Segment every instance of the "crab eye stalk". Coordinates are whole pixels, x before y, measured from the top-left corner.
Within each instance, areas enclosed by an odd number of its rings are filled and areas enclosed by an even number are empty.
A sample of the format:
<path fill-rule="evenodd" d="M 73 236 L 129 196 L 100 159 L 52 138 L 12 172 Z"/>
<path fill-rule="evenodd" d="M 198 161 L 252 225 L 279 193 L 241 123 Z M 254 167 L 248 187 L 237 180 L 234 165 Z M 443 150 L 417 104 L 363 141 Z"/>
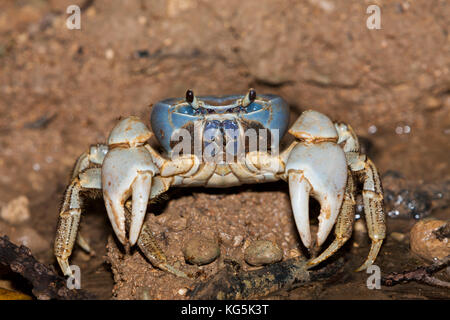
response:
<path fill-rule="evenodd" d="M 187 90 L 186 95 L 186 100 L 188 103 L 192 103 L 194 99 L 194 94 L 192 90 Z"/>
<path fill-rule="evenodd" d="M 199 108 L 199 104 L 198 101 L 195 96 L 192 90 L 187 90 L 186 95 L 186 102 L 188 102 L 194 109 L 198 109 Z"/>
<path fill-rule="evenodd" d="M 252 88 L 251 88 L 246 95 L 242 101 L 242 106 L 245 107 L 251 104 L 251 103 L 255 101 L 256 97 L 256 91 Z"/>

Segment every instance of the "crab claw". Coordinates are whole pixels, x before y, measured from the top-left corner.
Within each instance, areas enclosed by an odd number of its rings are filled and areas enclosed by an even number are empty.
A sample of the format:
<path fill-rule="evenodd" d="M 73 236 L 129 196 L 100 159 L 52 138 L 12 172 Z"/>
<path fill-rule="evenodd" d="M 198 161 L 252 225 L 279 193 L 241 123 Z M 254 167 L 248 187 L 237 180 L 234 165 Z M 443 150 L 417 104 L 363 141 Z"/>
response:
<path fill-rule="evenodd" d="M 129 241 L 131 245 L 135 244 L 138 238 L 143 223 L 150 194 L 152 182 L 152 178 L 157 170 L 148 151 L 143 147 L 137 147 L 127 148 L 117 147 L 110 151 L 104 159 L 102 170 L 102 186 L 106 209 L 114 231 L 122 244 L 126 244 L 125 215 L 125 211 L 124 206 L 127 199 L 132 196 L 132 214 L 129 235 Z"/>
<path fill-rule="evenodd" d="M 317 245 L 321 246 L 326 239 L 335 223 L 337 217 L 343 200 L 347 178 L 347 166 L 344 152 L 339 146 L 331 142 L 318 142 L 305 144 L 301 143 L 294 147 L 289 156 L 286 167 L 290 196 L 295 221 L 303 244 L 310 250 L 312 245 L 309 221 L 309 208 L 308 203 L 310 195 L 319 201 L 321 207 L 321 211 L 319 217 L 319 226 L 317 234 Z"/>

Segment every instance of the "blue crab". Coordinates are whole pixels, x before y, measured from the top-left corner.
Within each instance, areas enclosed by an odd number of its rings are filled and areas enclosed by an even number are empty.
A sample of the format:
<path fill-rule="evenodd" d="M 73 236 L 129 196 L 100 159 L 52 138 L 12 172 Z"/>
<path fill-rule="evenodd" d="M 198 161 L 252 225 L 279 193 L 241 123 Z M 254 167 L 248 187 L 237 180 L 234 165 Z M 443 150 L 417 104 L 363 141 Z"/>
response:
<path fill-rule="evenodd" d="M 162 101 L 153 106 L 151 117 L 152 133 L 138 117 L 129 117 L 119 121 L 110 134 L 107 143 L 94 145 L 76 161 L 70 184 L 67 188 L 59 216 L 54 252 L 65 275 L 71 274 L 68 262 L 75 240 L 86 250 L 90 251 L 89 244 L 78 234 L 78 226 L 81 213 L 83 195 L 95 195 L 95 190 L 102 193 L 109 218 L 118 240 L 127 247 L 137 244 L 154 266 L 181 276 L 185 274 L 169 265 L 165 256 L 156 243 L 151 232 L 145 227 L 144 220 L 148 204 L 172 187 L 199 186 L 221 188 L 245 184 L 261 183 L 282 180 L 288 183 L 293 215 L 303 245 L 313 252 L 323 244 L 334 226 L 336 238 L 321 254 L 312 256 L 307 265 L 311 267 L 317 265 L 335 253 L 351 236 L 355 213 L 355 197 L 357 183 L 361 183 L 368 233 L 372 243 L 368 257 L 358 270 L 364 270 L 375 261 L 385 236 L 385 215 L 383 209 L 383 192 L 378 172 L 371 160 L 361 153 L 357 137 L 350 126 L 342 123 L 334 123 L 326 116 L 314 110 L 304 111 L 288 131 L 289 108 L 286 102 L 277 95 L 259 95 L 251 88 L 246 95 L 196 97 L 190 89 L 184 98 L 173 98 Z M 318 200 L 321 208 L 317 233 L 314 240 L 310 233 L 308 200 L 311 195 Z M 285 150 L 279 151 L 279 142 L 287 130 L 295 139 Z M 147 142 L 153 135 L 164 149 L 161 154 Z"/>

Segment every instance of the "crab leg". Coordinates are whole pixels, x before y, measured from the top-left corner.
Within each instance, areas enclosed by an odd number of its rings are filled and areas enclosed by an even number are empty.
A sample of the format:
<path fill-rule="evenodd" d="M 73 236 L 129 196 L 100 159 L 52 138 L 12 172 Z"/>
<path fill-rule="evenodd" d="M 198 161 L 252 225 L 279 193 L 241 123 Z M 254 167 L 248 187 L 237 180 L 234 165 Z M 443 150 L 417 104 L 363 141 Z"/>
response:
<path fill-rule="evenodd" d="M 98 144 L 96 145 L 92 145 L 88 153 L 83 153 L 77 160 L 72 171 L 72 179 L 77 178 L 78 174 L 88 168 L 93 164 L 101 165 L 104 159 L 104 158 L 108 151 L 108 146 L 103 144 Z"/>
<path fill-rule="evenodd" d="M 355 172 L 359 179 L 363 184 L 363 197 L 364 209 L 369 236 L 372 241 L 370 251 L 366 260 L 356 271 L 361 271 L 367 269 L 375 260 L 381 247 L 386 232 L 385 219 L 385 214 L 383 208 L 383 192 L 380 178 L 376 168 L 372 161 L 360 152 L 359 144 L 354 130 L 349 125 L 342 123 L 336 123 L 335 126 L 338 132 L 339 138 L 338 143 L 343 144 L 343 148 L 349 165 L 352 171 Z"/>
<path fill-rule="evenodd" d="M 63 203 L 60 211 L 55 242 L 54 245 L 54 253 L 62 270 L 65 275 L 71 275 L 68 260 L 72 252 L 73 246 L 77 235 L 81 212 L 82 198 L 79 192 L 91 189 L 101 189 L 100 169 L 96 168 L 91 168 L 79 173 L 77 177 L 74 178 L 66 190 Z M 91 251 L 88 244 L 82 239 L 79 240 L 81 247 L 82 247 Z M 94 197 L 94 194 L 90 195 Z"/>
<path fill-rule="evenodd" d="M 89 253 L 93 252 L 86 240 L 80 235 L 77 236 L 79 222 L 81 214 L 81 209 L 82 199 L 79 192 L 83 190 L 101 189 L 100 169 L 96 168 L 88 168 L 94 164 L 102 164 L 104 158 L 108 150 L 108 146 L 101 144 L 91 146 L 89 152 L 82 154 L 77 160 L 74 166 L 72 173 L 71 181 L 65 192 L 63 203 L 60 210 L 56 237 L 54 245 L 54 253 L 62 270 L 65 275 L 71 275 L 68 260 L 72 252 L 75 239 L 80 246 Z M 90 197 L 96 197 L 95 193 L 90 194 Z"/>
<path fill-rule="evenodd" d="M 170 265 L 167 260 L 167 257 L 159 246 L 154 236 L 152 231 L 143 223 L 140 234 L 137 240 L 137 244 L 140 249 L 145 256 L 152 264 L 154 266 L 160 269 L 168 272 L 180 277 L 187 278 L 189 277 L 183 272 Z M 133 208 L 131 201 L 127 201 L 125 207 L 125 211 L 126 223 L 130 227 Z"/>
<path fill-rule="evenodd" d="M 386 233 L 385 218 L 383 207 L 383 194 L 380 177 L 374 165 L 370 159 L 366 159 L 365 166 L 361 175 L 361 179 L 363 182 L 363 197 L 364 209 L 369 236 L 372 241 L 369 254 L 366 260 L 356 271 L 361 271 L 366 269 L 371 265 L 372 265 L 376 258 L 380 249 Z"/>
<path fill-rule="evenodd" d="M 329 258 L 331 256 L 345 244 L 347 240 L 351 238 L 353 224 L 355 215 L 355 196 L 354 198 L 355 188 L 353 178 L 350 171 L 348 174 L 348 178 L 344 198 L 340 212 L 336 222 L 335 231 L 335 238 L 328 248 L 317 257 L 309 261 L 307 264 L 310 267 L 314 266 Z"/>

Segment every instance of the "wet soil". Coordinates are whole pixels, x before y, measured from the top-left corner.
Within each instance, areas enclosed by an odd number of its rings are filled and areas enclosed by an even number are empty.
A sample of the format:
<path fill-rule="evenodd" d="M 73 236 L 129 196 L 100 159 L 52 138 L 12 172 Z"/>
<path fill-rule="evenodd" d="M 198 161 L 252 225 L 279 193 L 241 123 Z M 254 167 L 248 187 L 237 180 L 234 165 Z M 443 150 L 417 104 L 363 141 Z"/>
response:
<path fill-rule="evenodd" d="M 0 3 L 0 207 L 22 194 L 28 198 L 31 216 L 26 225 L 32 227 L 49 245 L 53 242 L 59 206 L 74 160 L 92 144 L 105 141 L 109 132 L 121 116 L 135 115 L 148 120 L 152 104 L 164 98 L 183 95 L 188 87 L 199 95 L 245 93 L 249 87 L 283 96 L 292 108 L 291 123 L 304 110 L 314 108 L 336 120 L 350 123 L 360 137 L 369 142 L 367 152 L 381 173 L 394 169 L 417 186 L 449 180 L 450 136 L 450 6 L 447 1 L 372 1 L 382 7 L 382 30 L 366 29 L 367 1 L 252 1 L 218 0 L 213 3 L 199 0 L 116 1 L 32 0 Z M 168 193 L 169 199 L 150 209 L 146 222 L 156 235 L 171 262 L 203 279 L 220 269 L 225 259 L 232 258 L 248 268 L 242 260 L 246 242 L 257 239 L 273 240 L 283 249 L 284 259 L 297 254 L 305 254 L 293 224 L 287 186 L 281 182 L 266 185 L 248 186 L 223 190 L 181 189 Z M 136 249 L 127 256 L 113 236 L 101 199 L 87 202 L 80 229 L 97 253 L 91 257 L 76 247 L 71 262 L 81 267 L 83 288 L 104 299 L 182 299 L 179 290 L 191 284 L 153 268 Z M 354 236 L 338 254 L 346 259 L 345 270 L 329 281 L 271 295 L 271 299 L 407 299 L 450 298 L 448 290 L 413 283 L 370 291 L 366 285 L 367 274 L 352 272 L 368 254 L 367 236 Z M 400 242 L 389 236 L 393 232 L 408 234 L 415 220 L 388 218 L 388 238 L 377 261 L 382 273 L 410 269 L 425 262 L 411 254 L 407 240 Z M 221 257 L 211 264 L 200 267 L 185 264 L 181 245 L 193 233 L 220 240 Z M 67 6 L 74 3 L 82 6 L 82 30 L 67 30 L 65 23 Z M 24 285 L 5 270 L 0 270 L 0 287 L 22 289 Z M 56 267 L 51 246 L 35 252 L 37 258 Z M 442 208 L 430 212 L 432 216 L 449 220 L 450 210 Z M 242 237 L 242 243 L 233 247 L 235 237 Z"/>

